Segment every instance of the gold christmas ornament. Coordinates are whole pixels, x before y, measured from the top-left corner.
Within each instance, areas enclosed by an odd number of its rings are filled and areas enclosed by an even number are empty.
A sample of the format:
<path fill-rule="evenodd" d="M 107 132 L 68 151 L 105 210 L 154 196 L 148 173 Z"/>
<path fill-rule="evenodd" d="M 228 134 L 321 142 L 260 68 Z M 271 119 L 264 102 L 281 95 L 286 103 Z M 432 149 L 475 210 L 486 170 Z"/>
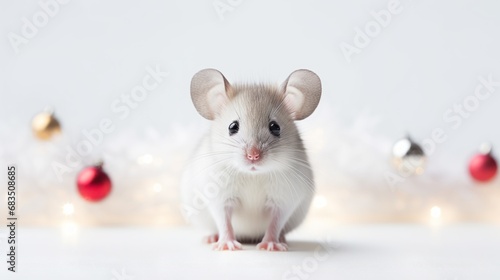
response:
<path fill-rule="evenodd" d="M 48 140 L 56 134 L 61 133 L 61 127 L 59 121 L 54 117 L 53 112 L 47 110 L 40 113 L 35 116 L 32 121 L 32 128 L 35 135 L 38 139 L 43 140 Z"/>
<path fill-rule="evenodd" d="M 408 136 L 394 143 L 392 153 L 393 159 L 392 161 L 396 169 L 403 175 L 409 176 L 414 174 L 419 175 L 423 174 L 426 160 L 426 157 L 423 149 Z"/>

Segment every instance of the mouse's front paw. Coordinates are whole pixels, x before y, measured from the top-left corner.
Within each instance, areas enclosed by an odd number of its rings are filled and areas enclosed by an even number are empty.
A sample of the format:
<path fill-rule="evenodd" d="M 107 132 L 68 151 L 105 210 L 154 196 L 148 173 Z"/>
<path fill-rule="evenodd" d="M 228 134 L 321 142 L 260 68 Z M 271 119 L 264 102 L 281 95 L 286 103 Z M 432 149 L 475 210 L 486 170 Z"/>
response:
<path fill-rule="evenodd" d="M 242 246 L 238 241 L 234 240 L 220 240 L 220 239 L 215 243 L 214 243 L 212 247 L 214 251 L 215 250 L 221 251 L 228 250 L 232 251 L 237 250 L 241 250 L 242 248 Z"/>
<path fill-rule="evenodd" d="M 287 251 L 288 249 L 288 247 L 286 243 L 274 242 L 269 242 L 263 241 L 257 245 L 257 249 L 261 250 L 274 251 Z"/>

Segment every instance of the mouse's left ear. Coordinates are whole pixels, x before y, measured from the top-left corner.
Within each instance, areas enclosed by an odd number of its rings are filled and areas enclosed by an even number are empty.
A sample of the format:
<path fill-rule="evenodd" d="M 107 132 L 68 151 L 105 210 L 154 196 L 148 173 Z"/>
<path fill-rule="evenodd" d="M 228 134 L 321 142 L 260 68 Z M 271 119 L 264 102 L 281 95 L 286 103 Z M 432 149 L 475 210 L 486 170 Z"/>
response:
<path fill-rule="evenodd" d="M 295 120 L 301 120 L 306 118 L 314 112 L 320 100 L 322 88 L 320 78 L 312 71 L 304 69 L 293 71 L 285 82 L 281 85 L 281 89 L 284 94 L 284 102 Z"/>
<path fill-rule="evenodd" d="M 198 112 L 206 119 L 213 120 L 232 96 L 232 90 L 231 86 L 222 73 L 215 69 L 204 69 L 195 74 L 191 82 L 191 97 L 194 105 Z"/>

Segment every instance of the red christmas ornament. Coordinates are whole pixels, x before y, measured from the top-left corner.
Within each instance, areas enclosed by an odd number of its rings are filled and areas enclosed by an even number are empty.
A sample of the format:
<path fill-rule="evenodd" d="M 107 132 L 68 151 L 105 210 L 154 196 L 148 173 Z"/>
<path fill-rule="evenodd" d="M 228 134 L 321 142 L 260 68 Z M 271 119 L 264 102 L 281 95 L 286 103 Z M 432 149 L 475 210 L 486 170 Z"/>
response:
<path fill-rule="evenodd" d="M 78 191 L 83 198 L 89 201 L 95 202 L 99 201 L 103 199 L 110 193 L 111 189 L 111 181 L 108 175 L 104 172 L 102 168 L 102 164 L 85 168 L 80 172 L 77 178 Z"/>
<path fill-rule="evenodd" d="M 495 159 L 491 154 L 491 147 L 483 145 L 481 153 L 474 156 L 471 160 L 469 164 L 469 171 L 472 177 L 476 180 L 480 182 L 486 182 L 492 180 L 496 176 L 498 167 L 497 168 L 497 163 Z"/>

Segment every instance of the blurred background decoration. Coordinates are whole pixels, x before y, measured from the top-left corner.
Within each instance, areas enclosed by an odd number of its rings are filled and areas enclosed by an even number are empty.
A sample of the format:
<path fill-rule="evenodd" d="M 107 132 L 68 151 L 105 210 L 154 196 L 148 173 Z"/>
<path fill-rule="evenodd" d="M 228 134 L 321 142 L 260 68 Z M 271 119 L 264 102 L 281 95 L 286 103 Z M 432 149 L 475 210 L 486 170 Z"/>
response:
<path fill-rule="evenodd" d="M 416 175 L 420 175 L 424 173 L 425 168 L 425 164 L 426 158 L 425 153 L 421 146 L 416 143 L 408 136 L 407 137 L 399 140 L 395 143 L 392 150 L 393 156 L 393 163 L 397 171 L 407 176 Z"/>
<path fill-rule="evenodd" d="M 79 226 L 126 225 L 168 226 L 183 224 L 178 197 L 179 177 L 194 146 L 209 125 L 194 110 L 189 95 L 190 78 L 200 69 L 211 67 L 221 70 L 231 82 L 264 81 L 280 83 L 293 69 L 310 68 L 323 79 L 323 97 L 317 111 L 308 119 L 299 124 L 315 172 L 317 191 L 307 223 L 412 222 L 426 223 L 468 221 L 500 222 L 500 182 L 496 173 L 495 151 L 477 154 L 479 144 L 487 141 L 494 147 L 500 147 L 500 131 L 494 125 L 500 117 L 500 66 L 499 3 L 494 1 L 399 1 L 398 9 L 367 45 L 347 57 L 341 46 L 356 44 L 358 33 L 374 22 L 391 1 L 244 1 L 224 11 L 211 1 L 171 1 L 147 0 L 138 4 L 134 2 L 70 1 L 53 7 L 46 23 L 37 27 L 34 16 L 47 10 L 36 1 L 3 1 L 0 5 L 0 33 L 6 35 L 0 44 L 0 166 L 15 163 L 19 171 L 19 216 L 24 226 L 61 226 L 70 233 Z M 83 198 L 77 187 L 78 173 L 102 160 L 112 185 L 102 200 L 92 202 Z M 414 171 L 400 169 L 410 156 Z M 35 26 L 29 38 L 22 34 L 30 29 L 24 18 Z M 0 219 L 5 219 L 6 211 L 0 211 Z M 49 105 L 55 112 L 42 110 Z M 412 138 L 401 138 L 410 133 Z"/>

